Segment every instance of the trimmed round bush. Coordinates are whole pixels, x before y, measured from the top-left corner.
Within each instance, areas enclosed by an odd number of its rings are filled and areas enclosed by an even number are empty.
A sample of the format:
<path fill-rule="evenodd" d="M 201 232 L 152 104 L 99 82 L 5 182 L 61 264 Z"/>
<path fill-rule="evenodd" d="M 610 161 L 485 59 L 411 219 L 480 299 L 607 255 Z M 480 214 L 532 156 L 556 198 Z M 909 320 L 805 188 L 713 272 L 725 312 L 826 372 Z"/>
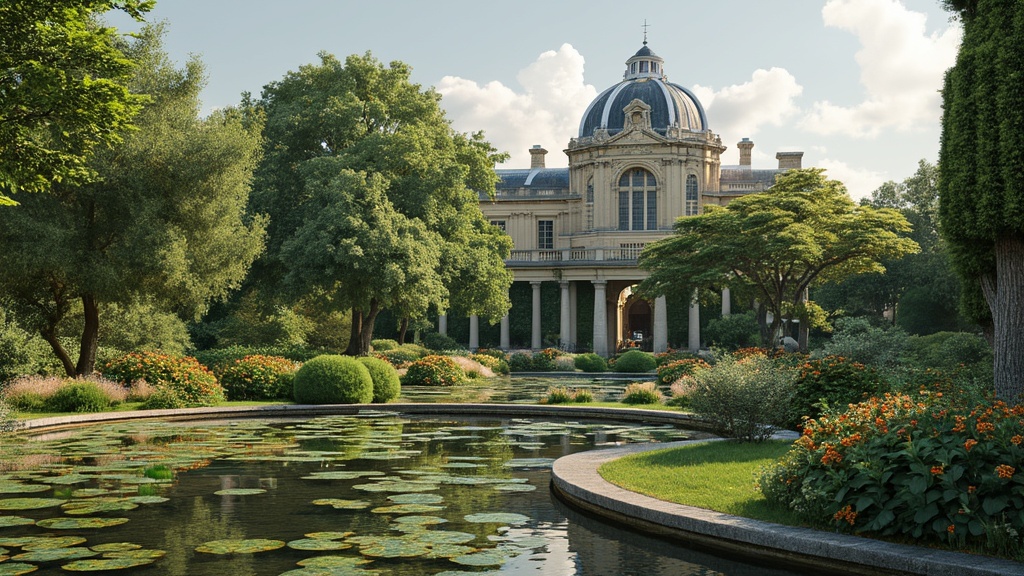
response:
<path fill-rule="evenodd" d="M 632 383 L 627 386 L 622 397 L 621 402 L 625 404 L 633 405 L 652 404 L 657 404 L 661 403 L 663 399 L 663 395 L 653 382 L 647 382 L 645 383 Z"/>
<path fill-rule="evenodd" d="M 585 372 L 606 372 L 608 369 L 607 361 L 599 355 L 594 353 L 586 353 L 577 355 L 574 359 L 574 367 Z"/>
<path fill-rule="evenodd" d="M 414 362 L 409 366 L 405 375 L 401 378 L 402 385 L 447 386 L 453 386 L 465 383 L 467 379 L 466 375 L 457 362 L 448 356 L 430 355 Z"/>
<path fill-rule="evenodd" d="M 299 368 L 294 362 L 282 357 L 259 355 L 249 355 L 237 360 L 216 374 L 229 400 L 265 400 L 290 398 L 292 392 L 290 375 Z"/>
<path fill-rule="evenodd" d="M 371 347 L 374 352 L 383 352 L 396 349 L 400 346 L 397 341 L 393 339 L 373 339 L 371 342 Z"/>
<path fill-rule="evenodd" d="M 125 385 L 131 385 L 134 381 L 143 380 L 159 388 L 167 388 L 179 396 L 186 406 L 209 406 L 224 401 L 224 391 L 211 371 L 192 357 L 182 357 L 156 352 L 145 351 L 126 354 L 108 362 L 102 368 L 102 375 Z"/>
<path fill-rule="evenodd" d="M 562 353 L 558 350 L 553 348 L 547 348 L 533 354 L 531 358 L 531 366 L 532 370 L 541 372 L 552 371 L 556 370 L 556 358 Z"/>
<path fill-rule="evenodd" d="M 112 400 L 96 383 L 87 381 L 69 381 L 58 388 L 54 394 L 45 400 L 45 409 L 54 412 L 101 412 L 109 409 L 113 404 Z"/>
<path fill-rule="evenodd" d="M 655 370 L 657 366 L 656 360 L 652 354 L 638 350 L 629 350 L 617 358 L 614 365 L 615 372 L 634 373 L 641 373 Z"/>
<path fill-rule="evenodd" d="M 533 366 L 531 357 L 529 354 L 522 352 L 518 352 L 511 355 L 508 362 L 509 366 L 511 372 L 527 372 L 532 370 Z"/>
<path fill-rule="evenodd" d="M 374 387 L 372 378 L 366 366 L 356 358 L 338 355 L 320 355 L 306 362 L 295 374 L 293 385 L 293 397 L 298 404 L 360 404 L 372 402 L 374 395 Z"/>
<path fill-rule="evenodd" d="M 386 403 L 398 397 L 400 393 L 400 380 L 396 369 L 389 362 L 373 357 L 360 357 L 358 360 L 366 367 L 371 377 L 373 384 L 373 403 Z"/>

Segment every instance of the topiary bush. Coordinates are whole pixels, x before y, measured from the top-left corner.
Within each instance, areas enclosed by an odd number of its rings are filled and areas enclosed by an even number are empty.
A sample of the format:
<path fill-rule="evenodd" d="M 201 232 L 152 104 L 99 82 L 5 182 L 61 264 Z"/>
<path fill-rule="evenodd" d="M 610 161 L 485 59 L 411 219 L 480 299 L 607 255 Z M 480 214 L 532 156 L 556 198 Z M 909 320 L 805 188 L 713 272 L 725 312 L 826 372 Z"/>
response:
<path fill-rule="evenodd" d="M 631 383 L 626 387 L 621 400 L 621 403 L 632 405 L 657 404 L 661 403 L 663 399 L 663 395 L 654 382 L 646 382 L 644 383 Z"/>
<path fill-rule="evenodd" d="M 421 342 L 426 348 L 432 351 L 445 351 L 464 350 L 465 347 L 446 335 L 434 332 L 430 332 L 422 335 Z"/>
<path fill-rule="evenodd" d="M 389 362 L 373 357 L 360 357 L 358 360 L 366 367 L 370 375 L 373 385 L 373 403 L 386 403 L 398 397 L 400 393 L 400 379 L 397 371 Z"/>
<path fill-rule="evenodd" d="M 58 388 L 53 395 L 45 400 L 45 410 L 52 412 L 77 412 L 86 413 L 106 411 L 114 405 L 111 399 L 95 382 L 83 381 L 68 381 Z"/>
<path fill-rule="evenodd" d="M 158 388 L 164 388 L 178 395 L 186 406 L 212 406 L 224 400 L 224 391 L 211 371 L 192 357 L 183 357 L 154 352 L 132 352 L 103 364 L 101 371 L 104 376 L 119 382 L 127 386 L 138 380 L 144 380 Z"/>
<path fill-rule="evenodd" d="M 463 385 L 467 380 L 466 376 L 459 364 L 449 356 L 431 355 L 414 362 L 409 366 L 406 373 L 401 379 L 402 385 L 447 386 Z"/>
<path fill-rule="evenodd" d="M 267 400 L 292 398 L 292 380 L 291 375 L 300 367 L 295 363 L 282 357 L 259 355 L 249 355 L 234 361 L 234 363 L 215 372 L 229 400 Z"/>
<path fill-rule="evenodd" d="M 574 359 L 574 365 L 576 368 L 585 372 L 606 372 L 608 368 L 606 359 L 594 353 L 584 353 L 577 355 Z"/>
<path fill-rule="evenodd" d="M 615 361 L 614 368 L 615 372 L 632 373 L 641 373 L 655 370 L 657 366 L 656 360 L 652 354 L 638 350 L 630 350 L 620 355 Z"/>
<path fill-rule="evenodd" d="M 691 410 L 711 423 L 714 431 L 722 436 L 750 441 L 762 441 L 771 437 L 786 421 L 794 391 L 794 373 L 777 365 L 769 358 L 758 355 L 738 359 L 728 354 L 717 360 L 712 369 L 698 371 L 693 378 L 695 382 L 688 396 Z"/>
<path fill-rule="evenodd" d="M 508 362 L 509 366 L 511 372 L 527 372 L 533 370 L 533 362 L 531 356 L 524 352 L 516 352 L 511 355 Z"/>
<path fill-rule="evenodd" d="M 880 391 L 879 377 L 875 369 L 839 356 L 828 356 L 823 358 L 809 360 L 799 366 L 795 382 L 795 393 L 785 425 L 791 428 L 799 428 L 805 418 L 817 418 L 825 405 L 841 408 L 851 403 L 856 403 Z"/>
<path fill-rule="evenodd" d="M 662 365 L 657 368 L 658 381 L 666 385 L 670 385 L 683 376 L 693 376 L 697 371 L 707 369 L 711 367 L 706 361 L 698 358 L 689 358 L 685 359 L 677 360 Z"/>
<path fill-rule="evenodd" d="M 393 339 L 373 339 L 370 344 L 373 351 L 376 352 L 383 352 L 395 349 L 399 347 L 399 343 Z"/>
<path fill-rule="evenodd" d="M 320 355 L 306 362 L 296 373 L 293 380 L 293 397 L 298 404 L 362 404 L 372 402 L 374 394 L 374 387 L 372 378 L 366 366 L 356 358 L 338 355 Z"/>

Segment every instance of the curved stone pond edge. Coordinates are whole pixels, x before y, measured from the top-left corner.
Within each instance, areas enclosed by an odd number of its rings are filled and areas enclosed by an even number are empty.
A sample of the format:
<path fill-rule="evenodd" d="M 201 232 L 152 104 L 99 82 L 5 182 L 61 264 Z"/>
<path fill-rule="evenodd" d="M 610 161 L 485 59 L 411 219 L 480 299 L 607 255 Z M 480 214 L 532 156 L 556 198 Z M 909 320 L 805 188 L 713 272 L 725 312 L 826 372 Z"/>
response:
<path fill-rule="evenodd" d="M 1004 576 L 1024 573 L 1024 564 L 988 557 L 884 542 L 860 537 L 779 525 L 667 502 L 622 489 L 604 480 L 598 473 L 599 464 L 633 453 L 673 447 L 700 441 L 648 444 L 635 444 L 574 454 L 557 459 L 552 468 L 552 488 L 556 495 L 574 507 L 636 529 L 725 553 L 827 573 L 840 574 L 909 574 L 935 576 Z M 107 422 L 143 419 L 198 420 L 307 417 L 376 411 L 433 416 L 556 417 L 624 420 L 655 424 L 672 424 L 699 430 L 708 428 L 703 421 L 686 414 L 638 409 L 516 404 L 423 404 L 399 403 L 370 405 L 277 405 L 250 407 L 224 407 L 96 413 L 32 419 L 21 422 L 18 432 L 36 433 Z"/>

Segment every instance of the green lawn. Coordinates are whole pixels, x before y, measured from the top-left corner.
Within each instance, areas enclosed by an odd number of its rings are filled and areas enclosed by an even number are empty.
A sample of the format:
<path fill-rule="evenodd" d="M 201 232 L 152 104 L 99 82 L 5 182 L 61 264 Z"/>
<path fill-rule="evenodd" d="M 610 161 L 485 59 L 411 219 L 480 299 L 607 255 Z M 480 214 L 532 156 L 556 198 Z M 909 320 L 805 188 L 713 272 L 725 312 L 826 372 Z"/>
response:
<path fill-rule="evenodd" d="M 780 458 L 788 449 L 792 442 L 772 441 L 761 443 L 743 443 L 731 441 L 715 441 L 676 448 L 636 454 L 603 464 L 599 469 L 601 476 L 618 486 L 663 500 L 771 522 L 793 525 L 802 524 L 787 510 L 770 506 L 755 486 L 759 470 Z"/>

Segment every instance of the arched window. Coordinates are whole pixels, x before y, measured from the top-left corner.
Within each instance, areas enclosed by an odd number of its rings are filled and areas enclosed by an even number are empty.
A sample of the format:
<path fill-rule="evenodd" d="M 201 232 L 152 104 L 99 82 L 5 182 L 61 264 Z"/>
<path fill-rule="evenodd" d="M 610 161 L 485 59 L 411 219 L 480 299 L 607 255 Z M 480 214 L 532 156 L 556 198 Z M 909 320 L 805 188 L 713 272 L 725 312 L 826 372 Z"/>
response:
<path fill-rule="evenodd" d="M 695 174 L 688 175 L 686 180 L 685 203 L 685 215 L 689 216 L 698 215 L 698 182 Z"/>
<path fill-rule="evenodd" d="M 643 169 L 636 168 L 627 171 L 621 176 L 618 187 L 619 201 L 619 230 L 657 230 L 657 187 L 654 175 Z"/>
<path fill-rule="evenodd" d="M 588 180 L 586 191 L 586 198 L 585 196 L 586 206 L 587 230 L 593 230 L 594 202 L 594 190 L 593 179 L 591 176 Z"/>

